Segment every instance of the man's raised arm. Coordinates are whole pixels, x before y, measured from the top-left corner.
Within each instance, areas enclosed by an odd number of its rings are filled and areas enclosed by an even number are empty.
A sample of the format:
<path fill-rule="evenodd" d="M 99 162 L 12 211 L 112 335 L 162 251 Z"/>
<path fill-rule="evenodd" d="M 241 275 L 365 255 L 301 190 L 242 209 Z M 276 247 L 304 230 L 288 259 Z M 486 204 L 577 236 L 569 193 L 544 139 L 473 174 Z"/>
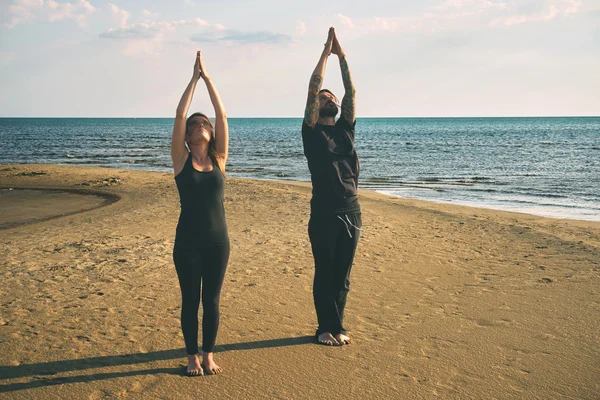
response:
<path fill-rule="evenodd" d="M 331 53 L 337 55 L 339 59 L 344 88 L 345 88 L 345 93 L 341 105 L 341 112 L 342 116 L 348 123 L 353 124 L 356 118 L 355 103 L 355 88 L 353 82 L 351 73 L 346 59 L 346 55 L 340 45 L 336 35 L 334 34 L 333 43 Z"/>
<path fill-rule="evenodd" d="M 319 117 L 319 104 L 318 95 L 322 85 L 327 59 L 331 53 L 334 36 L 335 34 L 333 28 L 330 28 L 324 50 L 314 71 L 311 77 L 309 85 L 307 100 L 304 117 L 306 124 L 312 128 L 315 126 Z"/>

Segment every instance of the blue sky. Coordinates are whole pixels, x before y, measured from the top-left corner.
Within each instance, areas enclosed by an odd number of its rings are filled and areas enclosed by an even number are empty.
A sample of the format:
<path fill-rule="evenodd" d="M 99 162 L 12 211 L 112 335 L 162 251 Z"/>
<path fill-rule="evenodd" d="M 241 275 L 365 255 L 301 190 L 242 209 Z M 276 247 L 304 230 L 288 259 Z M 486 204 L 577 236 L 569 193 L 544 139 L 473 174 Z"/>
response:
<path fill-rule="evenodd" d="M 360 1 L 195 0 L 147 1 L 125 0 L 104 1 L 94 0 L 0 0 L 0 116 L 171 117 L 191 74 L 196 49 L 202 50 L 207 70 L 216 83 L 231 117 L 274 116 L 302 116 L 310 75 L 319 57 L 329 27 L 334 25 L 354 76 L 357 92 L 357 116 L 517 116 L 600 115 L 600 0 L 382 0 Z M 343 89 L 336 56 L 329 59 L 324 86 L 341 96 Z M 199 85 L 191 108 L 213 114 L 203 86 Z"/>

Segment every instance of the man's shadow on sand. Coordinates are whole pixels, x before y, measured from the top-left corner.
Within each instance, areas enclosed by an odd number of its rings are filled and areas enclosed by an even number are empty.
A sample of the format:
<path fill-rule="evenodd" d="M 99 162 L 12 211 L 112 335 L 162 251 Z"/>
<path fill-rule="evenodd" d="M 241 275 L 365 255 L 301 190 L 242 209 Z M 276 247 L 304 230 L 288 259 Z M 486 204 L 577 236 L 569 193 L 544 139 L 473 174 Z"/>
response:
<path fill-rule="evenodd" d="M 173 349 L 144 353 L 140 353 L 117 356 L 108 356 L 71 360 L 13 366 L 0 366 L 0 380 L 28 377 L 36 378 L 36 380 L 24 383 L 14 383 L 0 386 L 0 393 L 49 386 L 73 383 L 89 382 L 124 377 L 164 373 L 185 376 L 185 367 L 160 368 L 122 372 L 117 372 L 54 378 L 48 376 L 66 372 L 116 366 L 140 364 L 153 361 L 158 361 L 185 358 L 185 349 Z M 290 346 L 315 343 L 315 336 L 303 336 L 301 337 L 274 339 L 251 342 L 217 345 L 215 349 L 217 353 L 230 351 L 249 350 Z"/>

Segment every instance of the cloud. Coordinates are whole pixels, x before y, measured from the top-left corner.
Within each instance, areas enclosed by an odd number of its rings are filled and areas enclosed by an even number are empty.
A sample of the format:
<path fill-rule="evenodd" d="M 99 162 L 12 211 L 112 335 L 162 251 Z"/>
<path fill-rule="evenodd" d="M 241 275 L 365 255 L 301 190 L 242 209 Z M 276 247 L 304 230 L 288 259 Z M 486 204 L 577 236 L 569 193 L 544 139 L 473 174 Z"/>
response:
<path fill-rule="evenodd" d="M 245 32 L 233 30 L 224 31 L 225 35 L 217 38 L 218 41 L 226 41 L 235 42 L 243 44 L 258 43 L 272 44 L 281 43 L 287 43 L 291 42 L 291 37 L 284 34 L 273 33 L 268 31 Z"/>
<path fill-rule="evenodd" d="M 145 21 L 138 23 L 110 29 L 106 32 L 100 34 L 99 37 L 107 39 L 146 39 L 160 37 L 164 36 L 166 33 L 174 31 L 177 27 L 190 26 L 209 26 L 208 22 L 199 18 L 193 18 L 193 19 L 169 21 Z"/>
<path fill-rule="evenodd" d="M 562 15 L 568 15 L 577 13 L 581 5 L 580 0 L 556 0 L 554 1 L 550 1 L 546 8 L 540 11 L 531 13 L 510 15 L 497 18 L 490 22 L 489 26 L 504 26 L 508 27 L 533 22 L 543 22 L 550 21 Z"/>
<path fill-rule="evenodd" d="M 203 30 L 192 36 L 191 40 L 197 42 L 212 42 L 223 41 L 234 42 L 243 44 L 254 43 L 266 43 L 270 44 L 291 42 L 291 37 L 287 35 L 283 34 L 266 31 L 245 31 L 229 29 L 222 25 L 218 24 L 211 24 L 206 21 L 199 18 L 170 21 L 145 21 L 129 25 L 124 25 L 118 28 L 113 28 L 99 35 L 101 38 L 108 39 L 143 40 L 160 38 L 166 34 L 172 32 L 181 27 L 199 27 Z"/>
<path fill-rule="evenodd" d="M 577 0 L 566 0 L 564 1 L 566 8 L 565 6 L 564 13 L 567 14 L 571 14 L 576 13 L 578 12 L 581 5 L 581 1 Z"/>
<path fill-rule="evenodd" d="M 241 44 L 276 44 L 289 43 L 293 40 L 289 35 L 274 33 L 267 31 L 257 31 L 247 32 L 236 30 L 227 29 L 223 31 L 211 30 L 196 34 L 191 37 L 191 40 L 195 42 L 204 43 L 229 42 Z"/>
<path fill-rule="evenodd" d="M 550 5 L 547 11 L 540 15 L 525 15 L 504 17 L 496 19 L 490 22 L 490 26 L 495 26 L 500 25 L 509 26 L 521 24 L 529 22 L 538 22 L 549 21 L 553 19 L 558 15 L 559 15 L 559 11 L 554 5 Z"/>
<path fill-rule="evenodd" d="M 352 23 L 352 19 L 339 13 L 335 15 L 344 25 L 350 28 L 354 28 L 355 27 L 353 21 Z"/>
<path fill-rule="evenodd" d="M 13 28 L 20 23 L 22 23 L 34 19 L 40 12 L 44 8 L 43 0 L 19 0 L 13 4 L 8 7 L 8 13 L 10 16 L 10 21 L 4 25 L 9 28 Z"/>
<path fill-rule="evenodd" d="M 16 53 L 12 52 L 0 52 L 0 65 L 7 64 L 13 61 L 16 57 Z"/>
<path fill-rule="evenodd" d="M 189 6 L 195 6 L 195 3 L 193 1 L 189 0 L 183 0 L 184 3 Z"/>
<path fill-rule="evenodd" d="M 149 10 L 145 9 L 142 11 L 142 15 L 147 18 L 154 18 L 158 17 L 159 13 L 157 12 L 152 12 Z"/>
<path fill-rule="evenodd" d="M 297 21 L 296 31 L 296 35 L 299 36 L 303 36 L 306 32 L 306 24 L 302 21 Z"/>
<path fill-rule="evenodd" d="M 126 26 L 128 20 L 130 16 L 129 12 L 123 9 L 118 8 L 116 5 L 109 3 L 108 6 L 110 7 L 114 22 L 115 21 L 120 26 Z"/>
<path fill-rule="evenodd" d="M 97 10 L 91 3 L 86 0 L 79 0 L 74 3 L 62 3 L 52 0 L 42 1 L 44 0 L 16 0 L 13 4 L 8 7 L 9 22 L 4 25 L 8 28 L 13 28 L 21 23 L 37 19 L 45 19 L 50 22 L 59 21 L 66 19 L 74 19 L 80 27 L 85 27 L 87 23 L 86 17 Z"/>
<path fill-rule="evenodd" d="M 391 18 L 384 18 L 374 17 L 373 20 L 373 24 L 372 22 L 371 28 L 375 30 L 390 31 L 392 32 L 396 30 L 398 26 L 397 21 L 397 19 Z"/>
<path fill-rule="evenodd" d="M 86 15 L 93 13 L 96 9 L 87 0 L 79 0 L 75 3 L 59 3 L 52 0 L 45 1 L 45 8 L 47 15 L 47 17 L 50 22 L 59 21 L 66 19 L 75 19 L 80 26 L 82 27 L 86 26 Z"/>
<path fill-rule="evenodd" d="M 132 57 L 139 57 L 158 56 L 161 52 L 167 35 L 181 28 L 201 28 L 206 31 L 219 31 L 219 27 L 199 18 L 192 18 L 192 19 L 165 21 L 144 21 L 111 29 L 98 35 L 104 39 L 120 40 L 124 42 L 122 54 Z"/>
<path fill-rule="evenodd" d="M 581 6 L 581 0 L 532 0 L 525 4 L 521 1 L 513 0 L 500 1 L 482 0 L 446 0 L 437 5 L 430 7 L 420 14 L 397 17 L 369 17 L 351 19 L 341 14 L 335 15 L 343 24 L 360 32 L 372 31 L 391 32 L 436 32 L 454 30 L 460 31 L 501 26 L 508 27 L 530 22 L 547 22 L 562 16 L 566 16 L 578 13 Z"/>
<path fill-rule="evenodd" d="M 474 10 L 497 9 L 503 9 L 507 7 L 507 4 L 503 2 L 494 2 L 487 0 L 446 0 L 445 2 L 437 6 L 432 7 L 433 10 L 439 10 L 443 11 L 448 10 L 462 10 L 467 9 Z"/>

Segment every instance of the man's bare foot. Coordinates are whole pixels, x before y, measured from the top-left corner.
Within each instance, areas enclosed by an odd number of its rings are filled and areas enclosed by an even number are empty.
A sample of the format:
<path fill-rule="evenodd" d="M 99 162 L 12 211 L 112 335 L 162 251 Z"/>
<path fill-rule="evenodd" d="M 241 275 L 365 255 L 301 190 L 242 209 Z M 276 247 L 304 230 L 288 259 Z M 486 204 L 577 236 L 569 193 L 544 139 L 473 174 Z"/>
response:
<path fill-rule="evenodd" d="M 207 375 L 214 375 L 223 372 L 223 369 L 216 364 L 213 359 L 213 353 L 211 352 L 209 353 L 204 353 L 203 356 L 202 366 L 204 370 Z"/>
<path fill-rule="evenodd" d="M 351 339 L 347 336 L 341 333 L 340 333 L 336 335 L 335 334 L 335 338 L 340 345 L 350 344 L 352 343 Z"/>
<path fill-rule="evenodd" d="M 193 355 L 188 355 L 188 365 L 187 370 L 186 372 L 187 376 L 203 376 L 204 374 L 200 361 L 197 354 Z"/>
<path fill-rule="evenodd" d="M 318 343 L 321 344 L 330 346 L 339 345 L 341 345 L 340 344 L 332 334 L 328 332 L 327 332 L 320 334 L 318 337 Z"/>

